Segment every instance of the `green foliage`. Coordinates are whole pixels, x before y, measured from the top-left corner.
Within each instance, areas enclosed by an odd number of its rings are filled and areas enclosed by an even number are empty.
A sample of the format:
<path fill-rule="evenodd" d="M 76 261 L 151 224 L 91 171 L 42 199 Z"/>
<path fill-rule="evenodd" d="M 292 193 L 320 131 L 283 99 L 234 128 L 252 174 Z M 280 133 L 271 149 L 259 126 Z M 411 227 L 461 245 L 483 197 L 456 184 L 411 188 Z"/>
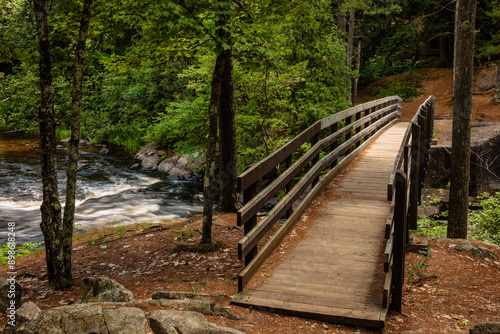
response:
<path fill-rule="evenodd" d="M 175 235 L 174 241 L 187 241 L 192 240 L 193 236 L 194 237 L 195 233 L 201 234 L 201 231 L 200 231 L 196 229 L 193 230 L 192 228 L 185 225 L 178 225 L 170 234 L 171 236 Z"/>
<path fill-rule="evenodd" d="M 431 256 L 431 245 L 418 252 L 422 258 L 416 261 L 410 266 L 405 270 L 409 277 L 415 281 L 418 281 L 430 275 L 425 271 L 429 268 L 428 262 Z"/>
<path fill-rule="evenodd" d="M 412 71 L 406 73 L 399 78 L 388 83 L 377 86 L 373 93 L 372 93 L 375 97 L 380 98 L 393 95 L 398 95 L 406 101 L 411 101 L 413 97 L 420 96 L 423 92 L 421 81 L 421 77 L 416 71 Z"/>
<path fill-rule="evenodd" d="M 0 246 L 0 265 L 3 265 L 9 261 L 9 251 L 15 251 L 14 258 L 18 258 L 29 254 L 34 252 L 38 250 L 43 243 L 43 242 L 28 242 L 23 244 L 13 243 L 8 243 Z"/>
<path fill-rule="evenodd" d="M 473 239 L 491 242 L 500 245 L 500 192 L 493 194 L 485 193 L 477 197 L 479 205 L 481 209 L 476 211 L 472 210 L 469 211 L 468 220 L 470 237 Z"/>

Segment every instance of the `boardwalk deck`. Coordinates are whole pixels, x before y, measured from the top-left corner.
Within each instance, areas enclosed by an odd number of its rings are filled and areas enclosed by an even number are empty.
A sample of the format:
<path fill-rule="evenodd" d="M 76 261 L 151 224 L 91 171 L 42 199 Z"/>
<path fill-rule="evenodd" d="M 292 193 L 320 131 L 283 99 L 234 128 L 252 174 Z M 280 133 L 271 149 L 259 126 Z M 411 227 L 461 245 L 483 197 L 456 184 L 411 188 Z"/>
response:
<path fill-rule="evenodd" d="M 337 183 L 335 198 L 316 210 L 314 224 L 307 230 L 307 236 L 292 249 L 267 281 L 259 287 L 238 293 L 232 300 L 233 304 L 267 310 L 272 312 L 340 323 L 378 327 L 384 326 L 387 310 L 382 307 L 382 291 L 384 279 L 383 256 L 386 241 L 384 235 L 390 204 L 387 200 L 387 184 L 407 123 L 398 123 L 382 134 L 349 168 Z"/>

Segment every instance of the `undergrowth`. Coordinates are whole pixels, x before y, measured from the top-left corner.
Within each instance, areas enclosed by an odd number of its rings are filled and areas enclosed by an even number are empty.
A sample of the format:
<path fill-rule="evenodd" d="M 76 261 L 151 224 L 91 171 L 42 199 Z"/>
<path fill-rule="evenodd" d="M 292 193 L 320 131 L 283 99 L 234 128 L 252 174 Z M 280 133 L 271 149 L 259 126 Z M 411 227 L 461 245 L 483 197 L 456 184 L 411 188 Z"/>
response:
<path fill-rule="evenodd" d="M 489 242 L 500 245 L 500 192 L 493 194 L 484 193 L 477 197 L 477 202 L 473 205 L 480 209 L 470 209 L 468 213 L 468 238 L 470 239 Z M 448 211 L 445 211 L 440 214 L 433 217 L 418 217 L 418 227 L 415 232 L 419 235 L 424 235 L 430 238 L 446 237 L 447 233 L 447 221 Z M 425 201 L 422 199 L 422 206 L 436 205 L 440 202 L 442 197 L 436 196 Z"/>

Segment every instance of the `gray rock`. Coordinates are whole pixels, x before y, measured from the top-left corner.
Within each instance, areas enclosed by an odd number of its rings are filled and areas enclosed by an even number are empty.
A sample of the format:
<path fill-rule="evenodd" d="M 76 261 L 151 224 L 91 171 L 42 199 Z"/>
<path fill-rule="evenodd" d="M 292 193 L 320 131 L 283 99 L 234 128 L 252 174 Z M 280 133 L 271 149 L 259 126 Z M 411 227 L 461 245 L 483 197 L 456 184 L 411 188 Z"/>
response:
<path fill-rule="evenodd" d="M 17 310 L 16 315 L 17 319 L 16 319 L 19 326 L 23 323 L 31 320 L 35 318 L 38 314 L 42 312 L 42 311 L 37 305 L 30 301 L 23 303 L 21 307 Z"/>
<path fill-rule="evenodd" d="M 23 289 L 21 285 L 13 278 L 11 279 L 0 278 L 0 312 L 3 312 L 9 314 L 14 310 L 21 306 L 21 301 Z"/>
<path fill-rule="evenodd" d="M 184 168 L 179 165 L 176 165 L 171 171 L 170 169 L 169 176 L 172 177 L 181 177 L 188 178 L 192 176 L 194 174 L 188 170 Z"/>
<path fill-rule="evenodd" d="M 209 322 L 199 313 L 193 312 L 189 312 L 164 310 L 150 312 L 147 317 L 149 325 L 155 334 L 200 334 L 204 333 L 211 334 L 244 334 L 241 332 L 230 328 L 218 326 Z"/>
<path fill-rule="evenodd" d="M 498 257 L 493 253 L 487 249 L 480 246 L 475 246 L 471 245 L 469 241 L 464 241 L 462 244 L 458 245 L 454 248 L 457 251 L 462 251 L 471 252 L 477 256 L 483 258 L 490 258 L 494 260 L 498 260 Z"/>
<path fill-rule="evenodd" d="M 132 292 L 128 290 L 119 283 L 113 280 L 106 277 L 97 277 L 93 278 L 83 278 L 83 293 L 82 302 L 128 302 L 132 300 L 133 296 Z"/>
<path fill-rule="evenodd" d="M 160 304 L 162 307 L 177 308 L 181 308 L 186 310 L 200 313 L 204 315 L 220 315 L 232 320 L 236 320 L 237 318 L 233 313 L 221 306 L 217 304 L 213 300 L 205 299 L 187 300 L 171 299 L 160 299 Z"/>
<path fill-rule="evenodd" d="M 109 149 L 104 147 L 100 150 L 99 154 L 100 153 L 102 155 L 108 154 L 109 153 Z"/>
<path fill-rule="evenodd" d="M 160 156 L 154 155 L 153 156 L 149 156 L 144 158 L 141 163 L 141 165 L 143 169 L 152 170 L 157 170 L 158 166 L 160 162 Z"/>
<path fill-rule="evenodd" d="M 16 312 L 15 317 L 14 326 L 10 326 L 8 323 L 3 332 L 3 334 L 9 334 L 13 333 L 26 322 L 30 321 L 36 317 L 42 311 L 33 303 L 29 301 L 21 306 Z"/>
<path fill-rule="evenodd" d="M 180 156 L 177 165 L 181 166 L 187 170 L 191 172 L 192 172 L 202 166 L 203 162 L 202 160 L 198 158 L 198 154 L 196 153 L 193 155 L 184 155 Z"/>
<path fill-rule="evenodd" d="M 145 315 L 143 311 L 137 308 L 131 307 L 121 307 L 119 308 L 104 308 L 103 313 L 104 319 L 110 334 L 116 334 L 145 333 L 146 329 L 146 319 Z"/>
<path fill-rule="evenodd" d="M 470 329 L 470 334 L 499 334 L 500 332 L 500 322 L 487 322 L 483 323 L 479 323 L 474 326 Z"/>
<path fill-rule="evenodd" d="M 177 159 L 170 158 L 172 159 L 167 159 L 161 162 L 158 166 L 158 171 L 166 172 L 170 172 L 175 166 L 175 161 L 176 163 Z"/>
<path fill-rule="evenodd" d="M 90 145 L 90 141 L 81 139 L 79 141 L 79 146 L 82 147 L 86 147 Z"/>
<path fill-rule="evenodd" d="M 142 160 L 149 156 L 151 156 L 155 155 L 158 150 L 160 146 L 159 143 L 155 142 L 151 142 L 142 149 L 136 154 L 134 158 L 138 160 Z"/>
<path fill-rule="evenodd" d="M 496 123 L 480 123 L 476 122 L 472 124 L 470 182 L 469 195 L 473 196 L 485 192 L 491 192 L 500 191 L 500 179 L 495 175 L 500 175 L 500 163 L 497 162 L 500 155 L 500 124 Z M 451 156 L 451 139 L 431 148 L 425 180 L 426 185 L 432 188 L 443 188 L 450 182 Z M 435 121 L 438 122 L 449 122 L 447 121 Z M 442 137 L 447 138 L 446 134 Z"/>
<path fill-rule="evenodd" d="M 109 307 L 104 309 L 98 305 L 76 304 L 51 309 L 41 313 L 32 320 L 22 325 L 15 333 L 28 334 L 40 333 L 83 334 L 93 333 L 106 334 L 122 334 L 135 333 L 140 334 L 145 333 L 145 316 L 143 312 L 136 308 L 125 307 L 119 308 Z"/>
<path fill-rule="evenodd" d="M 64 330 L 61 328 L 62 324 L 62 319 L 63 315 L 62 312 L 53 310 L 47 310 L 39 315 L 31 321 L 25 323 L 16 330 L 15 334 L 43 334 L 47 333 L 54 334 L 65 334 Z"/>

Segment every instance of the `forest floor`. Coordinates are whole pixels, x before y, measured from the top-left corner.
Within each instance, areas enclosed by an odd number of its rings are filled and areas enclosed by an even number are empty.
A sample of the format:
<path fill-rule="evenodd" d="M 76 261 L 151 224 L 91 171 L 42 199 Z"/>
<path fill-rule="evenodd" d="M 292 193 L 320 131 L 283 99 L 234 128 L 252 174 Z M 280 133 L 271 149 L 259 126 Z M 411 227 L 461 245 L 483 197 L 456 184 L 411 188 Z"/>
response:
<path fill-rule="evenodd" d="M 149 299 L 155 291 L 179 291 L 223 294 L 228 296 L 217 301 L 230 310 L 242 320 L 231 320 L 218 316 L 206 316 L 209 321 L 249 333 L 303 334 L 324 333 L 421 333 L 468 333 L 468 329 L 476 323 L 488 321 L 500 321 L 500 260 L 492 258 L 480 258 L 470 252 L 460 252 L 455 249 L 457 242 L 446 239 L 430 240 L 431 250 L 427 256 L 419 253 L 408 253 L 406 257 L 406 272 L 402 314 L 389 312 L 385 328 L 380 330 L 347 326 L 273 314 L 253 309 L 243 308 L 228 304 L 231 298 L 237 291 L 237 276 L 243 267 L 243 263 L 237 259 L 237 243 L 244 234 L 236 226 L 236 214 L 214 216 L 213 239 L 220 246 L 217 251 L 206 253 L 195 253 L 179 250 L 179 244 L 194 245 L 198 243 L 201 224 L 201 216 L 155 224 L 142 224 L 108 227 L 75 235 L 73 255 L 75 286 L 63 291 L 50 289 L 46 275 L 45 258 L 43 249 L 15 261 L 17 274 L 26 274 L 18 278 L 24 289 L 23 301 L 32 301 L 42 309 L 74 303 L 82 297 L 82 279 L 91 276 L 106 276 L 119 282 L 134 293 L 134 299 Z M 451 70 L 428 70 L 422 75 L 426 93 L 403 106 L 403 120 L 411 113 L 431 94 L 437 97 L 436 116 L 442 119 L 450 119 Z M 256 276 L 255 281 L 265 278 L 279 260 L 275 258 L 286 248 L 291 247 L 306 234 L 307 220 L 303 218 L 285 240 L 277 253 Z M 483 115 L 483 122 L 500 122 L 500 107 L 489 104 L 492 96 L 491 90 L 482 94 L 474 94 L 474 103 Z M 480 245 L 500 259 L 500 246 L 470 241 L 474 245 Z M 0 329 L 5 325 L 7 318 L 3 313 L 0 317 Z M 323 192 L 315 201 L 317 206 L 325 200 Z M 4 268 L 0 276 L 6 276 Z M 152 306 L 144 312 L 154 310 Z M 304 216 L 311 214 L 307 210 Z"/>

